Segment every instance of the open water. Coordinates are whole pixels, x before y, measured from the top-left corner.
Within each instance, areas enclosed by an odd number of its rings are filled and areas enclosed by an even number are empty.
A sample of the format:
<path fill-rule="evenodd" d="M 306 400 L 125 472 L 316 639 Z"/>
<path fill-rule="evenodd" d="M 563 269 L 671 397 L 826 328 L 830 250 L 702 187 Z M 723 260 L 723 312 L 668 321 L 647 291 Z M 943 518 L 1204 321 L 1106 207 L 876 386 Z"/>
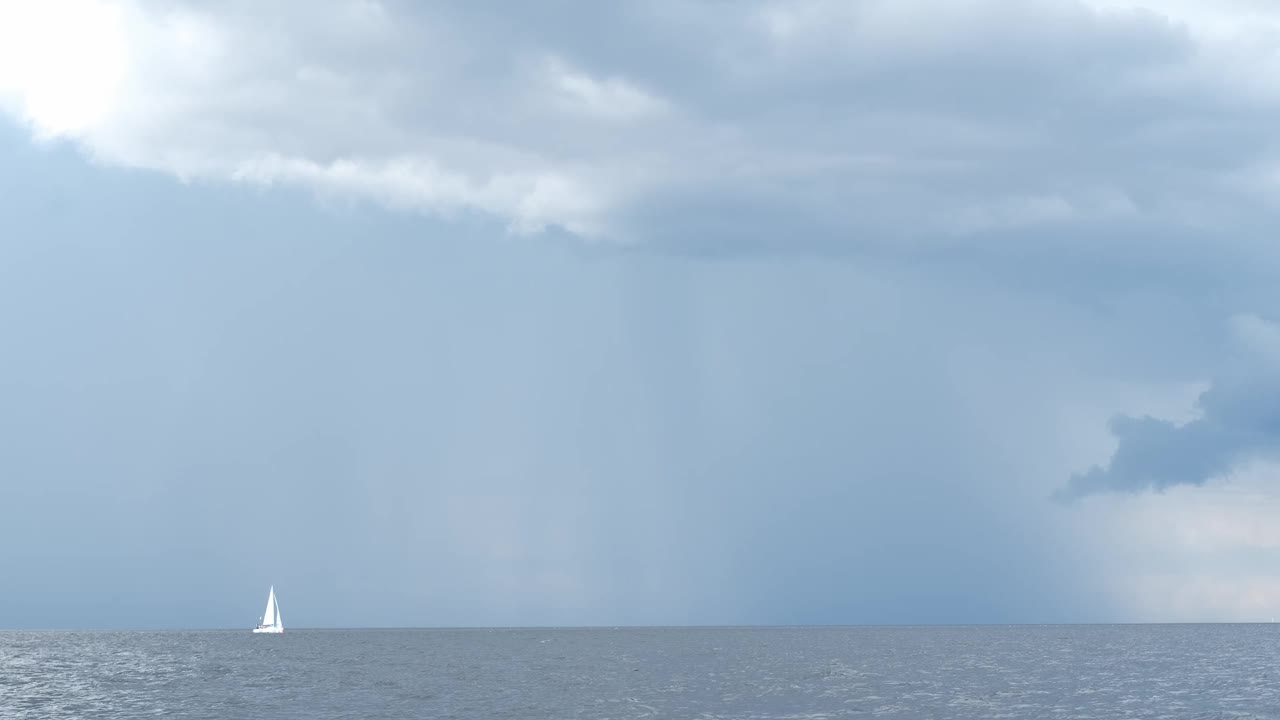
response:
<path fill-rule="evenodd" d="M 254 636 L 245 631 L 167 632 L 0 632 L 0 718 L 352 718 L 581 719 L 684 718 L 694 719 L 947 718 L 1280 718 L 1280 625 L 1147 625 L 1143 626 L 1024 626 L 819 628 L 363 630 L 292 630 L 281 636 Z"/>

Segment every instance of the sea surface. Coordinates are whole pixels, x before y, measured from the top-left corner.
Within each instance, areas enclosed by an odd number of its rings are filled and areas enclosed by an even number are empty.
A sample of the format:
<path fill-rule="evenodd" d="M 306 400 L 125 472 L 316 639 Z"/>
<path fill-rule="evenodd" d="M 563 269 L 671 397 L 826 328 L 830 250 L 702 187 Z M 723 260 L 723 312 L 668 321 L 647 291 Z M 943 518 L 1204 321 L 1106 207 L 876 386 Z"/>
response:
<path fill-rule="evenodd" d="M 245 631 L 163 632 L 0 632 L 0 718 L 413 718 L 522 719 L 618 718 L 762 719 L 879 718 L 1280 718 L 1280 625 L 1009 626 L 828 628 L 351 630 L 292 630 L 280 636 L 252 635 Z"/>

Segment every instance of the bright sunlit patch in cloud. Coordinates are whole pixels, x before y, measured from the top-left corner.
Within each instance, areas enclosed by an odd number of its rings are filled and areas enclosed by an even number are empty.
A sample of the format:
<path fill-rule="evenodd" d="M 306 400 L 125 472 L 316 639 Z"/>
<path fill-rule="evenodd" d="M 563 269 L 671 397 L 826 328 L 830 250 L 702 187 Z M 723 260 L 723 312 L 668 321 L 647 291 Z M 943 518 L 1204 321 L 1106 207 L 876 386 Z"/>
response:
<path fill-rule="evenodd" d="M 45 138 L 75 135 L 102 121 L 114 109 L 125 74 L 127 61 L 123 10 L 118 6 L 97 0 L 42 0 L 36 3 L 17 0 L 0 0 L 0 102 L 13 105 L 17 113 L 32 125 L 38 135 Z"/>

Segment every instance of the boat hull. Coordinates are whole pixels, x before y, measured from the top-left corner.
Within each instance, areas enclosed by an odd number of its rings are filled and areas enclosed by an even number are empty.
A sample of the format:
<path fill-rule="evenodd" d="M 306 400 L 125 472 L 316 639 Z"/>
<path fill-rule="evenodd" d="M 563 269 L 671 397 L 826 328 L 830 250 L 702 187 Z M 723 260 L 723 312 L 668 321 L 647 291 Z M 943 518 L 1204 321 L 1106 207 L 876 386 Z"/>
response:
<path fill-rule="evenodd" d="M 282 627 L 260 627 L 252 629 L 252 633 L 257 634 L 281 634 L 284 632 Z"/>

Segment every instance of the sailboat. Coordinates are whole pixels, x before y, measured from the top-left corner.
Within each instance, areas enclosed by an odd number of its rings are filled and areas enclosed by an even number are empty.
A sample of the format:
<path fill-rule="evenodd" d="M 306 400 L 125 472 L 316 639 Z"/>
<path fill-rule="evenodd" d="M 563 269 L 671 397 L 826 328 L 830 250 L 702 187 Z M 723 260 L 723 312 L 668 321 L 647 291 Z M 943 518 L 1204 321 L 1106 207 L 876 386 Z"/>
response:
<path fill-rule="evenodd" d="M 261 622 L 257 627 L 253 629 L 253 633 L 263 633 L 278 634 L 284 631 L 282 620 L 274 591 L 274 586 L 271 586 L 266 606 Z"/>

